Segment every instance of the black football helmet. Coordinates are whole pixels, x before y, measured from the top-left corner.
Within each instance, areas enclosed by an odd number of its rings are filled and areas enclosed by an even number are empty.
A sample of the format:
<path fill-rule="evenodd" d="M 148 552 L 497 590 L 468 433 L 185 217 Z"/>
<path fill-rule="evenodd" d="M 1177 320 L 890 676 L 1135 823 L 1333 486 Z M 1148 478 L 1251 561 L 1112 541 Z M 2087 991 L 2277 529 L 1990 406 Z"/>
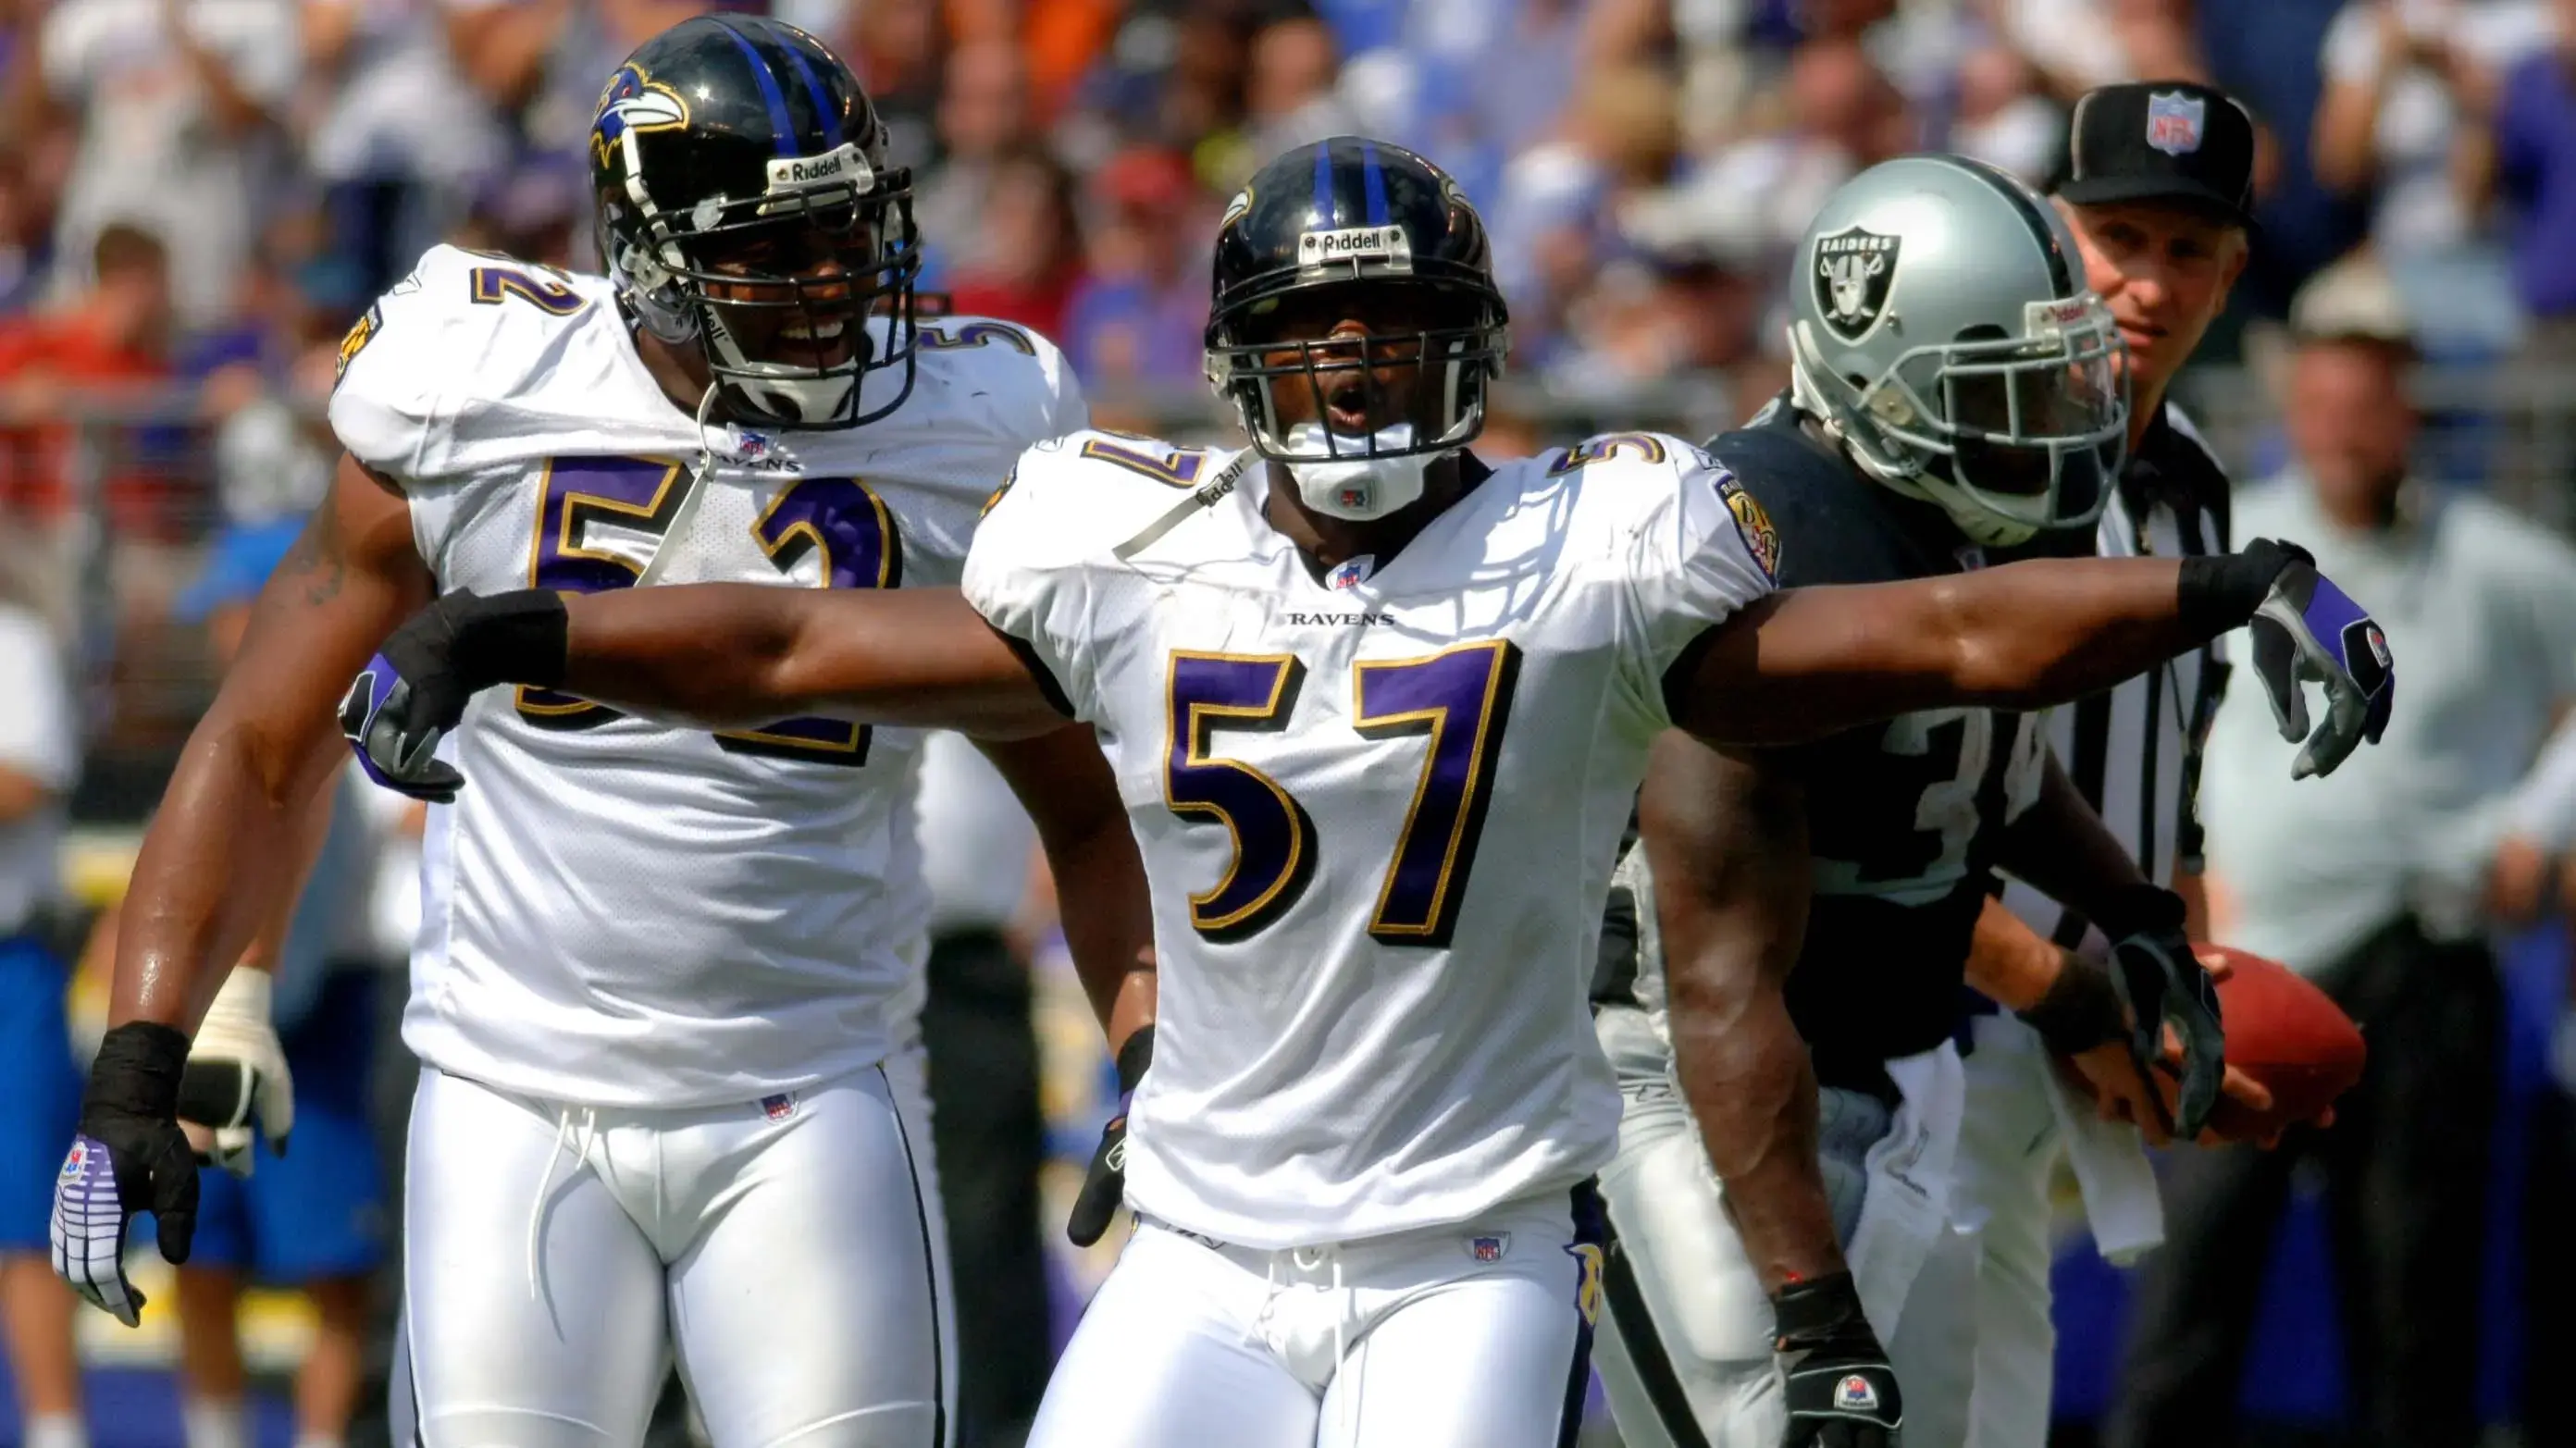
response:
<path fill-rule="evenodd" d="M 1291 150 L 1261 168 L 1223 214 L 1214 254 L 1211 314 L 1205 337 L 1207 377 L 1218 395 L 1234 403 L 1246 432 L 1264 456 L 1286 463 L 1347 462 L 1455 451 L 1482 433 L 1488 382 L 1501 374 L 1508 346 L 1507 307 L 1493 280 L 1488 237 L 1481 217 L 1452 178 L 1425 158 L 1389 143 L 1341 135 Z M 1408 365 L 1419 369 L 1400 432 L 1308 424 L 1293 439 L 1277 412 L 1275 384 L 1292 378 L 1313 389 L 1313 418 L 1327 417 L 1327 395 Z M 1400 296 L 1411 326 L 1331 339 L 1286 336 L 1265 320 L 1295 297 L 1328 288 L 1379 288 Z M 1349 297 L 1353 318 L 1366 321 L 1371 298 Z"/>
<path fill-rule="evenodd" d="M 764 427 L 818 429 L 852 427 L 887 416 L 909 396 L 915 369 L 915 281 L 922 258 L 912 219 L 910 174 L 887 162 L 884 128 L 848 66 L 810 34 L 765 17 L 720 13 L 690 17 L 643 44 L 616 70 L 601 98 L 589 146 L 604 270 L 641 323 L 666 342 L 698 346 L 732 418 Z M 862 383 L 880 373 L 893 375 L 872 389 Z"/>

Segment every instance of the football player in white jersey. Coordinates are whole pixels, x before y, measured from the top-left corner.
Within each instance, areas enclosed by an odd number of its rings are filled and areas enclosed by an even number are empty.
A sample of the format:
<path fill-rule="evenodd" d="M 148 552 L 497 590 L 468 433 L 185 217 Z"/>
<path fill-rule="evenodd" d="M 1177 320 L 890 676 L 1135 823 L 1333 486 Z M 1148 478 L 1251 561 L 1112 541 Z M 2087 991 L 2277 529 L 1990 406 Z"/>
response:
<path fill-rule="evenodd" d="M 721 732 L 669 727 L 553 690 L 491 694 L 451 742 L 476 787 L 432 812 L 405 1040 L 425 1063 L 411 1118 L 404 1215 L 406 1366 L 426 1444 L 636 1445 L 673 1354 L 716 1444 L 932 1448 L 946 1440 L 949 1321 L 912 1026 L 927 916 L 912 822 L 917 734 L 783 712 Z M 186 1218 L 186 1186 L 171 1169 L 171 1084 L 192 1026 L 259 905 L 285 889 L 287 828 L 335 762 L 334 705 L 347 680 L 402 618 L 438 594 L 528 586 L 586 592 L 719 578 L 814 593 L 956 583 L 981 502 L 1024 447 L 1083 425 L 1084 406 L 1057 350 L 1023 329 L 977 318 L 915 323 L 909 184 L 849 68 L 806 34 L 760 17 L 692 18 L 644 44 L 613 76 L 591 145 L 606 276 L 567 274 L 437 247 L 349 333 L 330 415 L 345 450 L 333 496 L 263 594 L 244 655 L 196 736 L 142 853 L 126 918 L 110 1031 L 60 1197 L 74 1285 L 130 1319 L 136 1300 L 116 1261 L 131 1208 Z M 1078 726 L 993 751 L 1031 806 L 1056 863 L 1076 952 L 1094 965 L 1147 941 L 1138 859 L 1098 749 Z"/>
<path fill-rule="evenodd" d="M 1958 703 L 2037 704 L 2091 689 L 2298 596 L 2351 605 L 2291 551 L 2268 543 L 2220 560 L 2026 563 L 1962 578 L 1775 594 L 1770 526 L 1724 468 L 1677 439 L 1632 433 L 1490 467 L 1470 454 L 1506 335 L 1480 217 L 1440 170 L 1395 146 L 1340 136 L 1265 165 L 1225 214 L 1217 241 L 1208 369 L 1253 446 L 1219 453 L 1092 431 L 1032 448 L 996 497 L 969 556 L 963 593 L 802 594 L 719 586 L 578 598 L 543 589 L 443 601 L 400 630 L 350 689 L 342 719 L 368 767 L 399 788 L 449 787 L 435 748 L 486 687 L 521 683 L 724 724 L 793 706 L 875 723 L 939 723 L 994 736 L 1094 723 L 1149 861 L 1160 997 L 1155 1054 L 1130 1107 L 1125 1191 L 1140 1224 L 1059 1365 L 1031 1440 L 1042 1447 L 1531 1448 L 1568 1441 L 1599 1291 L 1598 1216 L 1590 1181 L 1612 1152 L 1620 1101 L 1591 1028 L 1584 986 L 1609 872 L 1651 740 L 1675 724 L 1715 740 L 1793 739 L 1908 710 Z M 2379 704 L 2338 641 L 2306 635 L 2280 667 L 2323 677 L 2335 707 L 2313 743 L 2329 765 L 2375 730 Z"/>

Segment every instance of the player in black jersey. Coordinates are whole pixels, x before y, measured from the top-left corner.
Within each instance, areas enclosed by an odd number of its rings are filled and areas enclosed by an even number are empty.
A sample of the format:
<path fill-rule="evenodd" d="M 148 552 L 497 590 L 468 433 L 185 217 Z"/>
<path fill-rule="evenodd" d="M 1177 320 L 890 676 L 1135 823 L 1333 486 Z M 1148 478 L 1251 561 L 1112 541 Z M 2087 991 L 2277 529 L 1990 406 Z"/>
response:
<path fill-rule="evenodd" d="M 1967 1383 L 1966 1365 L 1932 1366 L 1969 1345 L 1944 1302 L 1973 1296 L 1973 1258 L 1951 1250 L 1950 1173 L 1964 1089 L 1953 1038 L 1974 932 L 2000 867 L 2084 911 L 2120 943 L 2113 967 L 2067 962 L 2053 981 L 1991 983 L 2107 1093 L 2157 1111 L 2143 1064 L 2168 1026 L 2182 1043 L 2179 1128 L 2196 1133 L 2224 1081 L 2216 997 L 2183 937 L 2181 901 L 2148 881 L 2056 765 L 2034 715 L 1948 708 L 1778 749 L 1724 751 L 1675 735 L 1659 743 L 1613 898 L 1595 994 L 1600 1035 L 1627 1089 L 1620 1158 L 1602 1180 L 1615 1232 L 1601 1366 L 1630 1444 L 1883 1444 L 1901 1416 L 1910 1443 L 1962 1442 L 1968 1405 L 1896 1383 Z M 1954 157 L 1912 157 L 1874 168 L 1840 190 L 1809 229 L 1792 282 L 1793 389 L 1709 449 L 1743 487 L 1737 516 L 1788 588 L 1947 575 L 2038 550 L 2085 553 L 2129 434 L 2116 323 L 2086 287 L 2075 244 L 2048 203 L 1999 171 Z M 1723 1119 L 1691 1119 L 1683 1099 L 1727 1102 Z"/>

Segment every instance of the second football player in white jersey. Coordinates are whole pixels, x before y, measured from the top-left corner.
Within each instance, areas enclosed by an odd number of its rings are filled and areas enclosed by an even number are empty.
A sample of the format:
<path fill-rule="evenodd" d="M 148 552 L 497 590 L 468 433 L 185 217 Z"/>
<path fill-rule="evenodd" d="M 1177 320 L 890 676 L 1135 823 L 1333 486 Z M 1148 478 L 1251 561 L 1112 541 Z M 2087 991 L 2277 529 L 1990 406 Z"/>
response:
<path fill-rule="evenodd" d="M 2183 570 L 2164 562 L 2033 563 L 1935 582 L 1772 595 L 1770 529 L 1726 471 L 1678 440 L 1637 433 L 1490 468 L 1468 454 L 1505 341 L 1481 220 L 1445 174 L 1397 148 L 1345 136 L 1293 151 L 1260 170 L 1219 228 L 1209 368 L 1255 445 L 1223 454 L 1092 432 L 1036 447 L 993 502 L 957 593 L 827 594 L 717 586 L 582 598 L 541 590 L 446 600 L 398 632 L 353 688 L 343 718 L 369 767 L 398 788 L 438 788 L 427 754 L 484 686 L 522 682 L 728 724 L 781 706 L 1007 737 L 1076 717 L 1094 724 L 1151 860 L 1160 1037 L 1132 1106 L 1126 1194 L 1141 1223 L 1058 1367 L 1031 1441 L 1042 1446 L 1528 1448 L 1563 1442 L 1580 1395 L 1601 1267 L 1590 1179 L 1609 1157 L 1620 1107 L 1585 1007 L 1586 972 L 1608 872 L 1651 739 L 1674 724 L 1717 739 L 1781 739 L 1948 702 L 2036 703 L 2090 688 L 2235 624 L 2281 587 L 2342 596 L 2277 546 Z M 2368 694 L 2333 650 L 2312 641 L 2298 651 L 2345 705 L 2320 742 L 2331 761 L 2367 733 Z"/>
<path fill-rule="evenodd" d="M 928 1448 L 945 1441 L 952 1383 L 942 1240 L 912 1028 L 927 912 L 911 818 L 917 733 L 783 713 L 730 730 L 675 729 L 549 689 L 491 693 L 450 743 L 475 785 L 431 813 L 406 1041 L 425 1063 L 411 1119 L 404 1215 L 406 1368 L 427 1443 L 638 1444 L 672 1354 L 720 1448 L 783 1443 Z M 982 502 L 1022 448 L 1085 423 L 1082 400 L 1054 347 L 1023 329 L 977 318 L 914 323 L 908 184 L 850 70 L 809 36 L 761 18 L 691 19 L 642 46 L 609 83 L 592 140 L 607 276 L 577 276 L 441 246 L 370 310 L 345 341 L 331 420 L 346 450 L 336 494 L 264 600 L 250 643 L 146 847 L 119 985 L 121 1018 L 147 1069 L 101 1080 L 149 1081 L 247 902 L 279 887 L 266 831 L 331 760 L 333 680 L 433 593 L 529 586 L 585 593 L 715 579 L 817 591 L 955 582 Z M 1135 852 L 1087 729 L 996 748 L 1057 850 L 1078 953 L 1144 941 Z M 82 1283 L 102 1299 L 124 1291 L 110 1254 Z M 246 832 L 229 858 L 209 848 L 230 827 Z"/>

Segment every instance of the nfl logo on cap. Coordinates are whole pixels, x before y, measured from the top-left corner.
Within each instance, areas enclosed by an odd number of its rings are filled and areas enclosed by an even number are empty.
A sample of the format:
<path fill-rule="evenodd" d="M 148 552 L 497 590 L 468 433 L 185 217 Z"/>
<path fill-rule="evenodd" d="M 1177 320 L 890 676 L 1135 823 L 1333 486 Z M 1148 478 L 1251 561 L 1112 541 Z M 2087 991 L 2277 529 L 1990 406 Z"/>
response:
<path fill-rule="evenodd" d="M 1837 1384 L 1834 1397 L 1836 1407 L 1847 1410 L 1866 1411 L 1876 1410 L 1881 1404 L 1873 1384 L 1864 1376 L 1857 1374 L 1845 1375 Z"/>
<path fill-rule="evenodd" d="M 2152 148 L 2177 157 L 2197 150 L 2202 145 L 2206 104 L 2202 98 L 2177 92 L 2156 92 L 2149 95 L 2145 137 Z"/>

